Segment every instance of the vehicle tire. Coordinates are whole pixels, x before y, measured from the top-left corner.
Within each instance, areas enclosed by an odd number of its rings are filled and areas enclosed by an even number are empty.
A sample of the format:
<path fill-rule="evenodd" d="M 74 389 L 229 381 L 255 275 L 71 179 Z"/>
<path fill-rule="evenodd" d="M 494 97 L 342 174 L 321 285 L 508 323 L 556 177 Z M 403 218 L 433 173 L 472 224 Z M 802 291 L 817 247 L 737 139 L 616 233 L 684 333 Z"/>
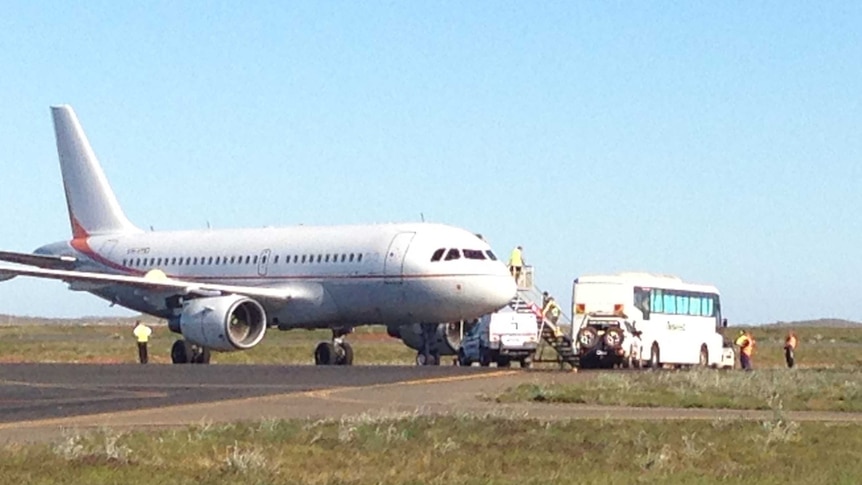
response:
<path fill-rule="evenodd" d="M 353 359 L 354 355 L 352 347 L 349 343 L 345 341 L 340 344 L 340 351 L 336 360 L 336 365 L 347 366 L 351 366 L 353 363 Z"/>
<path fill-rule="evenodd" d="M 597 330 L 593 327 L 587 327 L 583 328 L 579 330 L 577 337 L 578 344 L 585 350 L 590 350 L 594 348 L 598 345 L 599 341 L 598 334 Z"/>
<path fill-rule="evenodd" d="M 192 356 L 191 363 L 198 364 L 209 364 L 211 357 L 211 352 L 209 348 L 205 347 L 194 347 Z"/>
<path fill-rule="evenodd" d="M 703 368 L 707 368 L 709 365 L 709 357 L 707 345 L 703 344 L 700 350 L 698 363 L 698 367 Z"/>
<path fill-rule="evenodd" d="M 508 368 L 511 366 L 511 362 L 509 358 L 502 358 L 502 357 L 497 359 L 497 367 L 502 368 Z"/>
<path fill-rule="evenodd" d="M 527 369 L 532 368 L 532 358 L 530 357 L 526 357 L 520 360 L 520 367 L 524 369 Z"/>
<path fill-rule="evenodd" d="M 616 349 L 622 346 L 623 341 L 624 337 L 623 333 L 621 329 L 612 327 L 607 330 L 604 335 L 603 338 L 605 345 L 608 349 Z"/>
<path fill-rule="evenodd" d="M 314 353 L 315 365 L 335 365 L 337 361 L 337 356 L 335 346 L 330 342 L 320 342 L 317 346 Z"/>
<path fill-rule="evenodd" d="M 479 354 L 479 360 L 480 366 L 484 367 L 488 367 L 490 365 L 491 361 L 490 351 L 487 349 L 480 349 Z"/>
<path fill-rule="evenodd" d="M 171 355 L 172 363 L 177 364 L 187 364 L 191 362 L 192 354 L 191 344 L 184 340 L 176 340 L 171 349 Z"/>
<path fill-rule="evenodd" d="M 649 364 L 650 368 L 655 369 L 661 369 L 660 351 L 659 347 L 657 343 L 653 343 L 651 349 L 651 354 Z"/>

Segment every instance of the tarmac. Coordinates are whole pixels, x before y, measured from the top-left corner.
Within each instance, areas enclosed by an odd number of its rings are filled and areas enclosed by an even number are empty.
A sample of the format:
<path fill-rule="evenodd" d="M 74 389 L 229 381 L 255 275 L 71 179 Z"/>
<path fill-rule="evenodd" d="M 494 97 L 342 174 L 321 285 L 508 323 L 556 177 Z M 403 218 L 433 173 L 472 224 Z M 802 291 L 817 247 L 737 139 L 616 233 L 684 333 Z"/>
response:
<path fill-rule="evenodd" d="M 571 382 L 596 377 L 597 372 L 532 371 L 471 367 L 362 366 L 344 367 L 230 365 L 35 364 L 0 364 L 0 444 L 42 442 L 60 439 L 67 433 L 106 428 L 114 430 L 148 429 L 271 419 L 339 419 L 351 416 L 383 416 L 409 413 L 490 415 L 515 419 L 557 420 L 566 419 L 627 419 L 656 420 L 679 419 L 735 419 L 768 420 L 776 418 L 771 411 L 658 408 L 645 408 L 539 403 L 497 403 L 492 397 L 508 388 L 524 383 L 546 384 Z M 799 421 L 862 422 L 862 413 L 818 412 L 783 412 L 783 418 Z"/>

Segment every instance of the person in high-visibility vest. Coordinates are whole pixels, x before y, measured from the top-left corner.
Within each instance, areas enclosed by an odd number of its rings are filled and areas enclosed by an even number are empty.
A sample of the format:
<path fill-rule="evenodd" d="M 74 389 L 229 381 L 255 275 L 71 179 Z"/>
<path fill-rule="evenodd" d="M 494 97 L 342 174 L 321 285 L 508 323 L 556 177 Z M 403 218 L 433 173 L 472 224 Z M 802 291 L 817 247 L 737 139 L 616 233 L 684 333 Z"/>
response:
<path fill-rule="evenodd" d="M 793 368 L 795 364 L 795 350 L 798 344 L 798 340 L 794 331 L 790 331 L 787 336 L 785 340 L 784 350 L 785 352 L 785 357 L 788 368 Z"/>
<path fill-rule="evenodd" d="M 548 320 L 555 325 L 556 325 L 558 321 L 561 314 L 561 309 L 552 296 L 549 296 L 545 305 L 542 311 L 542 317 Z"/>
<path fill-rule="evenodd" d="M 153 331 L 150 328 L 139 320 L 138 319 L 133 330 L 133 334 L 137 340 L 138 354 L 140 363 L 144 364 L 148 363 L 148 355 L 147 346 L 148 340 Z"/>
<path fill-rule="evenodd" d="M 523 248 L 520 245 L 512 250 L 509 261 L 509 266 L 510 272 L 514 278 L 517 284 L 519 281 L 523 266 L 524 262 L 522 252 Z"/>
<path fill-rule="evenodd" d="M 752 357 L 755 345 L 755 341 L 751 333 L 740 330 L 740 331 L 735 343 L 740 349 L 740 363 L 743 370 L 752 370 Z"/>

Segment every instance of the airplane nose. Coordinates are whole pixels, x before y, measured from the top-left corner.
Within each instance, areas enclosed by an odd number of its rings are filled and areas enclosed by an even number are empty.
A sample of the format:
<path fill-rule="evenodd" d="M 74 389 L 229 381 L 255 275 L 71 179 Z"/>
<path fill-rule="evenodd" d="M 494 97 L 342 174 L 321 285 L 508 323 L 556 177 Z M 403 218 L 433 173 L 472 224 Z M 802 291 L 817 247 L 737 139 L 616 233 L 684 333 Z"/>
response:
<path fill-rule="evenodd" d="M 494 306 L 496 310 L 510 303 L 517 293 L 517 287 L 513 278 L 507 274 L 506 275 L 494 276 L 490 278 L 485 288 L 489 305 Z"/>

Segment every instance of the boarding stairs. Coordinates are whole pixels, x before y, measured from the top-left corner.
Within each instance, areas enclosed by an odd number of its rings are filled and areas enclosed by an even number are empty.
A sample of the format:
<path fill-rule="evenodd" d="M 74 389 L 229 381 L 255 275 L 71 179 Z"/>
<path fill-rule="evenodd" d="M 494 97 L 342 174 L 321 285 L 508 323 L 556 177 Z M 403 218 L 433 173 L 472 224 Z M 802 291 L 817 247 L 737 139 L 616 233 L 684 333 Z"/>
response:
<path fill-rule="evenodd" d="M 543 291 L 533 283 L 533 270 L 532 266 L 526 266 L 518 282 L 518 292 L 515 298 L 511 301 L 509 306 L 517 312 L 532 313 L 536 315 L 537 320 L 541 322 L 540 331 L 541 343 L 533 362 L 557 362 L 562 369 L 568 364 L 571 368 L 575 368 L 580 364 L 572 336 L 572 325 L 570 317 L 562 312 L 556 324 L 542 317 L 542 309 Z M 548 358 L 544 357 L 544 350 L 549 345 L 556 353 L 556 358 Z"/>

